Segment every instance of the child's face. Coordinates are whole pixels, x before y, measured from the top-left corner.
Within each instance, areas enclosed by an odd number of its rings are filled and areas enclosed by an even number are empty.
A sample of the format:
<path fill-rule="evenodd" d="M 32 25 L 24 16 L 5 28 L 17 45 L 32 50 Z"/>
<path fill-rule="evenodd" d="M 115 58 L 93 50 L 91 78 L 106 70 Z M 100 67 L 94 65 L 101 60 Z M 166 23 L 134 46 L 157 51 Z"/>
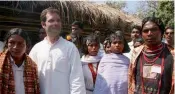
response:
<path fill-rule="evenodd" d="M 110 44 L 107 44 L 105 48 L 105 50 L 106 54 L 111 53 L 111 51 Z"/>
<path fill-rule="evenodd" d="M 124 48 L 124 42 L 123 41 L 119 39 L 116 39 L 112 41 L 111 44 L 111 52 L 116 53 L 122 53 L 122 52 Z"/>
<path fill-rule="evenodd" d="M 99 48 L 99 44 L 97 43 L 91 43 L 89 44 L 88 45 L 88 52 L 90 56 L 96 56 L 98 52 Z"/>

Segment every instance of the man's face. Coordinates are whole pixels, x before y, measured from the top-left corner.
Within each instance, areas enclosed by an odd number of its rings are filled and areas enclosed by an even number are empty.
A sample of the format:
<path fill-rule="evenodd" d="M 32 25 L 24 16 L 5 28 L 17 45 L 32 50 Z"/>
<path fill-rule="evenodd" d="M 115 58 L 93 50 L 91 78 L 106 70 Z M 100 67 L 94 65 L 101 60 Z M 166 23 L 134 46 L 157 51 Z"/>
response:
<path fill-rule="evenodd" d="M 142 30 L 142 37 L 144 40 L 146 45 L 149 46 L 153 46 L 161 43 L 161 30 L 159 28 L 154 22 L 149 21 L 145 23 Z"/>
<path fill-rule="evenodd" d="M 41 22 L 42 26 L 45 30 L 47 35 L 52 37 L 59 36 L 59 35 L 61 31 L 61 21 L 60 17 L 57 13 L 53 13 L 49 12 L 46 14 L 46 21 L 45 22 Z"/>
<path fill-rule="evenodd" d="M 138 29 L 134 28 L 131 32 L 131 37 L 134 42 L 135 40 L 136 39 L 140 37 L 140 31 Z"/>
<path fill-rule="evenodd" d="M 77 35 L 79 35 L 81 33 L 82 29 L 77 26 L 79 25 L 72 25 L 72 34 Z"/>
<path fill-rule="evenodd" d="M 174 30 L 172 29 L 167 29 L 165 32 L 165 37 L 166 41 L 170 43 L 170 44 L 174 42 Z"/>

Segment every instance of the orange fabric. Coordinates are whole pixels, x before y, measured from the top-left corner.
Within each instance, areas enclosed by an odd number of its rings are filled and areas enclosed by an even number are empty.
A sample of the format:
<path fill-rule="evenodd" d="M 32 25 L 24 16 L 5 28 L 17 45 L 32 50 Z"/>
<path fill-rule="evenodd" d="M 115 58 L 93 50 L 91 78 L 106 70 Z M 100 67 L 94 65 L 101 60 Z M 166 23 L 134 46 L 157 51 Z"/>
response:
<path fill-rule="evenodd" d="M 9 55 L 8 51 L 6 51 L 0 54 L 0 94 L 15 94 L 15 87 L 14 76 L 11 64 L 10 63 L 10 53 Z M 24 80 L 25 94 L 40 94 L 39 85 L 38 76 L 37 67 L 35 63 L 26 55 L 25 55 L 24 72 Z"/>
<path fill-rule="evenodd" d="M 98 65 L 97 63 L 96 71 L 94 71 L 93 64 L 91 63 L 89 63 L 88 66 L 92 74 L 93 80 L 94 85 L 95 85 L 96 77 L 97 75 Z"/>
<path fill-rule="evenodd" d="M 67 35 L 66 38 L 69 42 L 71 39 L 72 39 L 70 35 Z"/>

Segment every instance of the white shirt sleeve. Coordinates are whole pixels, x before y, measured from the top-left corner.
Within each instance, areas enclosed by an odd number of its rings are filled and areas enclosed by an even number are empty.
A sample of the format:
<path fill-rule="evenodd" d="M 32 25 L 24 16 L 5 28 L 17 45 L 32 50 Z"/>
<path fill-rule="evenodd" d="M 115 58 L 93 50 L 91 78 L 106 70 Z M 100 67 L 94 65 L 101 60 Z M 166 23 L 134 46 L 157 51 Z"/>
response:
<path fill-rule="evenodd" d="M 29 54 L 29 56 L 36 64 L 37 62 L 36 51 L 35 52 L 36 48 L 35 45 L 31 50 Z"/>
<path fill-rule="evenodd" d="M 77 48 L 74 46 L 72 50 L 69 55 L 70 59 L 69 60 L 71 64 L 70 80 L 70 94 L 86 94 L 85 87 L 84 78 L 82 69 L 82 65 L 80 60 L 80 56 Z"/>

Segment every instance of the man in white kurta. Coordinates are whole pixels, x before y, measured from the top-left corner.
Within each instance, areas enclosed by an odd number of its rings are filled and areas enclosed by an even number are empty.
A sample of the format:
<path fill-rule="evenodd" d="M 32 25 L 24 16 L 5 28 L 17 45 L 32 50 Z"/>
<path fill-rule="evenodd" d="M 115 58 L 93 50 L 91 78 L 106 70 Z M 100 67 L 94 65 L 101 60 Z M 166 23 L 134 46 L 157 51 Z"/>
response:
<path fill-rule="evenodd" d="M 61 20 L 56 9 L 50 8 L 44 10 L 45 13 L 42 12 L 40 16 L 45 15 L 45 19 L 41 17 L 41 24 L 42 26 L 45 30 L 47 35 L 44 40 L 36 44 L 32 49 L 29 55 L 32 59 L 34 61 L 35 61 L 38 66 L 39 78 L 40 86 L 41 90 L 41 94 L 85 94 L 85 88 L 83 75 L 81 62 L 80 61 L 80 56 L 78 51 L 75 45 L 59 36 L 60 31 L 61 27 Z"/>
<path fill-rule="evenodd" d="M 82 66 L 81 66 L 79 53 L 76 47 L 70 42 L 69 42 L 61 37 L 60 37 L 58 41 L 54 42 L 56 43 L 52 45 L 51 46 L 48 42 L 46 38 L 45 39 L 34 46 L 29 55 L 37 64 L 38 65 L 39 77 L 41 90 L 41 94 L 84 94 L 85 92 L 84 80 L 82 72 Z"/>

